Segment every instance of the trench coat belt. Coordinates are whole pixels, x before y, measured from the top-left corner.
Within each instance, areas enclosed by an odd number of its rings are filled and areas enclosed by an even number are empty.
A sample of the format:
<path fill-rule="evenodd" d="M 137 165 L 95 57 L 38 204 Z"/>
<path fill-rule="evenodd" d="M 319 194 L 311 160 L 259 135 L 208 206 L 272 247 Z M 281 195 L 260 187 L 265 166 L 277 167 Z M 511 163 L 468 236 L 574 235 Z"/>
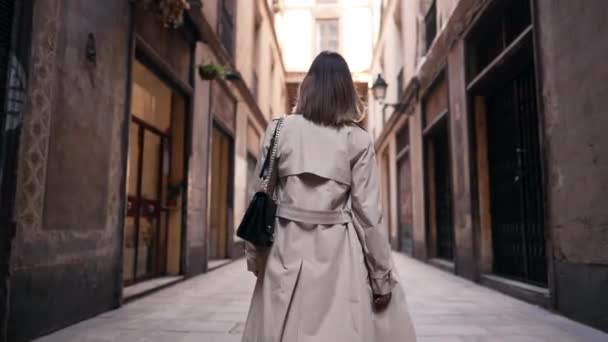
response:
<path fill-rule="evenodd" d="M 305 223 L 335 225 L 348 223 L 352 221 L 352 214 L 350 210 L 312 210 L 300 208 L 292 205 L 284 204 L 279 204 L 277 208 L 276 215 L 278 217 L 290 220 Z"/>

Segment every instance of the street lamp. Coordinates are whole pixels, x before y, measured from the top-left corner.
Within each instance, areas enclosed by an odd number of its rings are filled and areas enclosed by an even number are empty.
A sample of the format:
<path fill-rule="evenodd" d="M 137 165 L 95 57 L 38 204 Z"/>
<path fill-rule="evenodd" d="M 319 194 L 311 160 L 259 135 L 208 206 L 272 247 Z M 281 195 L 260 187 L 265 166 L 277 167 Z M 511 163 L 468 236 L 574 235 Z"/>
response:
<path fill-rule="evenodd" d="M 388 85 L 384 79 L 381 75 L 382 74 L 378 74 L 376 79 L 373 85 L 372 86 L 372 92 L 374 99 L 378 101 L 383 102 L 386 96 L 386 92 Z"/>
<path fill-rule="evenodd" d="M 392 104 L 384 103 L 386 96 L 386 91 L 388 87 L 387 83 L 384 79 L 381 74 L 378 74 L 376 79 L 373 84 L 371 88 L 374 99 L 382 104 L 383 104 L 383 118 L 384 116 L 385 109 L 389 106 L 393 107 L 396 111 L 401 112 L 405 110 L 406 105 L 400 102 Z"/>

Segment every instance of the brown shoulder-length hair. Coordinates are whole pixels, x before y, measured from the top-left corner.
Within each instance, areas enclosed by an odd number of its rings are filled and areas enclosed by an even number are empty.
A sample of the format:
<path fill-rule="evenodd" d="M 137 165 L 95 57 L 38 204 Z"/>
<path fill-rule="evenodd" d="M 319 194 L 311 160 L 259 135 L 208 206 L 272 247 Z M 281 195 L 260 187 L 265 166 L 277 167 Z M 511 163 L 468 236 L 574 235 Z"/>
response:
<path fill-rule="evenodd" d="M 323 51 L 315 58 L 300 87 L 297 102 L 294 110 L 294 114 L 300 114 L 311 121 L 325 126 L 339 126 L 360 121 L 362 117 L 363 108 L 355 88 L 349 67 L 343 57 L 335 52 Z"/>

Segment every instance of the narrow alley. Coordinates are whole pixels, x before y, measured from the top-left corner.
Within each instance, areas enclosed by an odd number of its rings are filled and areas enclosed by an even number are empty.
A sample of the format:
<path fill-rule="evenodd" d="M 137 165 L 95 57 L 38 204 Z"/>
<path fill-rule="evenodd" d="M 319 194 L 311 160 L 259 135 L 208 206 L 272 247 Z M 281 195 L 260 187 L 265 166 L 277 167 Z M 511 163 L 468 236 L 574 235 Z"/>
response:
<path fill-rule="evenodd" d="M 286 342 L 389 342 L 380 329 L 404 342 L 400 329 L 411 335 L 403 304 L 397 313 L 344 320 L 353 301 L 342 285 L 360 284 L 357 297 L 365 296 L 364 271 L 370 277 L 377 307 L 384 305 L 391 292 L 390 249 L 406 291 L 419 342 L 608 342 L 608 65 L 608 0 L 0 0 L 0 342 L 241 341 L 255 278 L 245 270 L 246 241 L 282 241 L 271 223 L 243 220 L 277 216 L 299 227 L 286 242 L 298 261 L 309 258 L 300 252 L 341 250 L 324 237 L 301 245 L 296 235 L 324 233 L 324 229 L 302 228 L 306 225 L 349 224 L 362 227 L 356 251 L 366 253 L 368 269 L 357 274 L 342 264 L 326 268 L 332 279 L 307 281 L 319 291 L 281 293 L 281 308 L 301 302 L 284 333 Z M 278 206 L 263 207 L 251 196 L 265 184 Z M 329 333 L 302 337 L 309 318 Z M 286 125 L 280 138 L 271 140 L 280 119 L 301 121 L 298 127 Z M 301 279 L 299 273 L 276 275 L 280 282 Z M 364 335 L 371 321 L 377 331 Z M 335 260 L 354 260 L 351 253 Z M 245 235 L 240 227 L 257 229 Z"/>
<path fill-rule="evenodd" d="M 513 342 L 608 342 L 608 335 L 578 323 L 437 269 L 400 254 L 394 254 L 399 274 L 406 291 L 419 342 L 483 342 L 490 341 Z M 108 341 L 175 342 L 239 342 L 247 313 L 251 291 L 254 285 L 254 277 L 245 270 L 245 260 L 239 260 L 219 269 L 158 292 L 145 298 L 37 340 L 39 342 L 104 342 Z"/>

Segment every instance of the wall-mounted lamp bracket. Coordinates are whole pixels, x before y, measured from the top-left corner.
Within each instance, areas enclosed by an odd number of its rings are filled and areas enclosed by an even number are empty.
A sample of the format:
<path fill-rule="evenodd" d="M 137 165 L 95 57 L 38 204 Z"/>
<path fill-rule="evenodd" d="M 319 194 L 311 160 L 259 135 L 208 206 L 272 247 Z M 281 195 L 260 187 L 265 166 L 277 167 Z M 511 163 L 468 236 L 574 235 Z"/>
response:
<path fill-rule="evenodd" d="M 96 59 L 97 55 L 96 48 L 96 44 L 95 37 L 93 33 L 89 33 L 88 36 L 86 44 L 86 57 L 88 61 L 94 64 L 96 64 Z"/>

